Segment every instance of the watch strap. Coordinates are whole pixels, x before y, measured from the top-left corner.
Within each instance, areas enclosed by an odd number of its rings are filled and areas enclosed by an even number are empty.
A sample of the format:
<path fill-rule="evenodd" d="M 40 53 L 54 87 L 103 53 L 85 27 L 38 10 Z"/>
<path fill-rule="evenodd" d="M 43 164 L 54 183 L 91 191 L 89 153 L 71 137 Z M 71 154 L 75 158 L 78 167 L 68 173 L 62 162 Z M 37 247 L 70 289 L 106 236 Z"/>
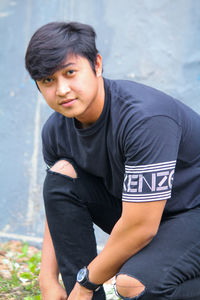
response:
<path fill-rule="evenodd" d="M 102 286 L 101 285 L 92 283 L 93 282 L 89 281 L 89 271 L 86 266 L 85 268 L 84 266 L 85 271 L 85 275 L 84 279 L 80 281 L 78 280 L 77 280 L 80 285 L 90 290 L 95 291 L 100 290 L 98 289 Z"/>

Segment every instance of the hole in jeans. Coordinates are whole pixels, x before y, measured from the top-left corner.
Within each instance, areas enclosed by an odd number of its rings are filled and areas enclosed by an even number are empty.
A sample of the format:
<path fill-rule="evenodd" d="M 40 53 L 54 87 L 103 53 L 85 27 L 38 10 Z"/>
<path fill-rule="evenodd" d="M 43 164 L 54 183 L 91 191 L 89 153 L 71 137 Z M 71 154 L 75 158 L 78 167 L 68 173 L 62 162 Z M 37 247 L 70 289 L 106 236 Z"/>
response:
<path fill-rule="evenodd" d="M 66 175 L 72 178 L 77 178 L 77 174 L 74 168 L 71 163 L 65 160 L 60 160 L 56 162 L 50 169 L 51 171 L 65 175 Z"/>
<path fill-rule="evenodd" d="M 143 294 L 145 287 L 140 281 L 132 277 L 125 274 L 121 274 L 117 276 L 116 285 L 116 290 L 120 297 L 131 298 L 137 297 Z"/>

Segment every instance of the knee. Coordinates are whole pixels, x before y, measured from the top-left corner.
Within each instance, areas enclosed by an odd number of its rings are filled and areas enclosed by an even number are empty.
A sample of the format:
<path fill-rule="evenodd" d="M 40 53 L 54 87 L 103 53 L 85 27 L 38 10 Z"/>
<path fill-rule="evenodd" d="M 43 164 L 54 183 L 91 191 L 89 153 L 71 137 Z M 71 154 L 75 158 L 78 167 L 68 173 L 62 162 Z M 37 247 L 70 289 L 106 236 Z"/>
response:
<path fill-rule="evenodd" d="M 67 162 L 69 161 L 64 160 L 60 160 L 56 162 L 50 169 L 51 171 L 65 175 L 66 175 L 73 178 L 77 178 L 77 175 L 75 170 L 71 163 Z"/>
<path fill-rule="evenodd" d="M 116 286 L 117 292 L 120 296 L 130 298 L 136 297 L 143 293 L 144 289 L 145 291 L 145 286 L 138 280 L 134 278 L 124 274 L 121 274 L 117 276 L 116 282 Z"/>

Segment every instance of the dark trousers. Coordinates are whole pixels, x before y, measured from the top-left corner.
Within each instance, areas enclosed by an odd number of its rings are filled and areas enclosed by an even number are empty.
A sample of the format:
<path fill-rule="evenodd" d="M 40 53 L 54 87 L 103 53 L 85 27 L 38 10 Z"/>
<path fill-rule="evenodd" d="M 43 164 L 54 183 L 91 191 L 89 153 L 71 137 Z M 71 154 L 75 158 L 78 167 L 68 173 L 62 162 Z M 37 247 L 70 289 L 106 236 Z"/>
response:
<path fill-rule="evenodd" d="M 93 223 L 97 225 L 107 233 L 110 233 L 113 227 L 121 215 L 121 200 L 114 197 L 106 190 L 102 180 L 85 172 L 74 165 L 77 175 L 76 179 L 60 174 L 48 170 L 44 185 L 44 198 L 46 214 L 48 223 L 56 254 L 58 264 L 68 295 L 76 282 L 76 274 L 81 267 L 86 266 L 92 261 L 97 254 Z M 143 294 L 131 299 L 152 300 L 162 300 L 166 299 L 177 300 L 200 300 L 200 208 L 196 208 L 189 211 L 166 217 L 162 219 L 158 233 L 151 243 L 123 264 L 119 272 L 133 277 L 139 280 L 145 286 L 145 290 Z M 105 296 L 103 288 L 94 293 L 93 300 L 104 300 Z M 119 240 L 119 247 L 123 247 Z"/>

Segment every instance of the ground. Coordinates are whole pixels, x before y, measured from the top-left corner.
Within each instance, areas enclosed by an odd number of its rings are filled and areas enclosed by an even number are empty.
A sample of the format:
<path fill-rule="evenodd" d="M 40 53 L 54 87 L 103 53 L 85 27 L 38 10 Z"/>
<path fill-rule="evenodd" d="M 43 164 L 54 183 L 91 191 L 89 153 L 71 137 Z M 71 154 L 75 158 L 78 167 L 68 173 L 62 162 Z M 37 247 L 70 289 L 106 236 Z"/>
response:
<path fill-rule="evenodd" d="M 39 273 L 41 256 L 41 252 L 38 248 L 31 246 L 26 243 L 19 241 L 9 241 L 4 243 L 0 243 L 0 299 L 19 300 L 41 300 L 41 297 L 37 278 Z M 118 299 L 115 295 L 113 289 L 111 280 L 104 285 L 104 287 L 106 292 L 107 300 L 114 300 Z"/>

